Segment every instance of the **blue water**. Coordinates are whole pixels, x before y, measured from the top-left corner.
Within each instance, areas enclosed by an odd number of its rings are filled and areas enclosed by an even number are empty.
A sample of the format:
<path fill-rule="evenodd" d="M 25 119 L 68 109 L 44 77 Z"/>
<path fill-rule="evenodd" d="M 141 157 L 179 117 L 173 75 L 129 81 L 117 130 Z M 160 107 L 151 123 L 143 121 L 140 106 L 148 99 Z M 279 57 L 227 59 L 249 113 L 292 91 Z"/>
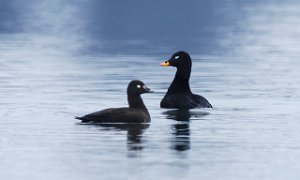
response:
<path fill-rule="evenodd" d="M 195 1 L 137 1 L 55 0 L 47 2 L 36 0 L 22 1 L 0 1 L 0 115 L 0 179 L 159 179 L 264 179 L 268 180 L 299 179 L 300 157 L 299 133 L 300 77 L 300 40 L 300 2 L 291 0 L 285 1 L 237 1 L 231 0 Z M 167 59 L 177 50 L 184 50 L 190 53 L 193 60 L 192 74 L 190 82 L 192 91 L 207 98 L 214 107 L 213 109 L 196 109 L 184 112 L 159 108 L 159 104 L 174 76 L 175 68 L 161 68 L 158 63 Z M 126 86 L 133 79 L 140 79 L 156 93 L 143 95 L 143 99 L 152 117 L 152 122 L 147 125 L 83 125 L 76 121 L 73 117 L 110 107 L 127 107 Z"/>

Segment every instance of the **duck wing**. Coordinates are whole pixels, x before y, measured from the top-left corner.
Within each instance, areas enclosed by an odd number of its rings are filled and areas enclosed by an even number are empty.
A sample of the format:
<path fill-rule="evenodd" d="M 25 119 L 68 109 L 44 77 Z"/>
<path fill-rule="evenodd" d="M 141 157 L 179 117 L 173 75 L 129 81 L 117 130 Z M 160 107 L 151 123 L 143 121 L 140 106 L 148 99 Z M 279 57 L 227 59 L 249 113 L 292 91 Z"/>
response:
<path fill-rule="evenodd" d="M 209 103 L 207 99 L 202 96 L 194 94 L 193 93 L 193 98 L 194 100 L 197 104 L 197 108 L 213 108 L 211 104 Z"/>
<path fill-rule="evenodd" d="M 208 101 L 208 100 L 203 97 L 199 95 L 190 94 L 180 93 L 173 93 L 175 94 L 166 95 L 162 100 L 160 104 L 161 108 L 171 108 L 184 109 L 203 108 L 212 108 L 212 106 Z"/>
<path fill-rule="evenodd" d="M 79 119 L 83 121 L 81 122 L 86 122 L 105 123 L 145 123 L 150 121 L 150 116 L 146 113 L 140 110 L 132 108 L 110 108 L 108 109 L 107 109 L 88 114 L 82 117 L 76 117 L 76 119 Z"/>
<path fill-rule="evenodd" d="M 189 94 L 177 93 L 173 93 L 175 94 L 166 95 L 162 100 L 160 104 L 161 108 L 169 108 L 186 109 L 191 109 L 197 107 L 197 101 L 193 100 L 192 96 L 188 95 Z"/>

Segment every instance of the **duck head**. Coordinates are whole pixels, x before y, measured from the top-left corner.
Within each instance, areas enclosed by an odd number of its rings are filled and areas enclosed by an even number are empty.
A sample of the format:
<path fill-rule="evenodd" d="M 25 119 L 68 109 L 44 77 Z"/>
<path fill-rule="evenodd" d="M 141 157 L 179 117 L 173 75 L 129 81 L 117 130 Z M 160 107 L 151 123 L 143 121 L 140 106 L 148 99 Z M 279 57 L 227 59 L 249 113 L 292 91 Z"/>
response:
<path fill-rule="evenodd" d="M 134 80 L 130 82 L 127 89 L 127 93 L 133 95 L 138 95 L 146 93 L 150 93 L 154 92 L 150 90 L 142 81 L 138 80 Z"/>
<path fill-rule="evenodd" d="M 178 68 L 185 67 L 190 67 L 192 63 L 189 54 L 183 51 L 179 51 L 179 52 L 174 53 L 169 60 L 167 60 L 161 63 L 160 66 L 164 66 L 162 67 L 169 66 L 173 66 Z"/>

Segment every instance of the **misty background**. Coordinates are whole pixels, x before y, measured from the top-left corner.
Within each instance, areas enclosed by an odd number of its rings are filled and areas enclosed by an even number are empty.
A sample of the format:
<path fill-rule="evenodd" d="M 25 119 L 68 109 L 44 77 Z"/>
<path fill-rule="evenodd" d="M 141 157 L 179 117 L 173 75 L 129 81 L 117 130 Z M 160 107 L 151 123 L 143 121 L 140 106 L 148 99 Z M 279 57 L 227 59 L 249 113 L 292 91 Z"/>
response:
<path fill-rule="evenodd" d="M 299 124 L 300 88 L 299 68 L 300 49 L 300 0 L 244 0 L 82 0 L 1 0 L 0 5 L 0 113 L 0 179 L 156 179 L 239 179 L 294 180 L 299 179 Z M 182 114 L 178 111 L 161 109 L 159 103 L 174 77 L 175 68 L 159 68 L 159 63 L 167 59 L 177 50 L 187 51 L 191 55 L 193 63 L 190 85 L 193 93 L 206 97 L 213 106 L 213 109 L 193 109 Z M 97 126 L 80 124 L 73 118 L 101 109 L 127 106 L 126 87 L 132 79 L 140 79 L 156 93 L 143 95 L 143 99 L 151 115 L 151 124 L 130 127 L 125 125 Z"/>

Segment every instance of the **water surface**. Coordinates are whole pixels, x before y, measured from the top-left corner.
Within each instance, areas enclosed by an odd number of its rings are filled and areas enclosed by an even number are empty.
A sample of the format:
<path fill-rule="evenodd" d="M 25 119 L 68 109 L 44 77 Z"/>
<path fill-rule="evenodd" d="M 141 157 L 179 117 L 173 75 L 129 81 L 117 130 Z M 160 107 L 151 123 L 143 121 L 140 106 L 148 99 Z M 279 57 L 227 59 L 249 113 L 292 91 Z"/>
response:
<path fill-rule="evenodd" d="M 154 1 L 79 1 L 56 0 L 49 2 L 34 0 L 23 2 L 15 0 L 0 2 L 0 83 L 1 115 L 0 128 L 0 179 L 179 179 L 298 179 L 300 175 L 299 170 L 300 147 L 298 143 L 300 125 L 298 108 L 300 104 L 299 78 L 300 36 L 299 17 L 300 2 L 291 0 L 282 2 L 276 1 L 195 1 L 184 2 Z M 192 91 L 207 98 L 215 108 L 211 109 L 196 109 L 188 111 L 168 110 L 159 108 L 159 103 L 173 78 L 176 69 L 159 67 L 159 63 L 178 50 L 185 50 L 191 53 L 193 65 L 190 83 Z M 133 79 L 141 79 L 156 93 L 143 95 L 143 99 L 152 117 L 152 123 L 144 125 L 82 125 L 72 117 L 111 107 L 127 106 L 126 91 L 127 83 Z"/>

